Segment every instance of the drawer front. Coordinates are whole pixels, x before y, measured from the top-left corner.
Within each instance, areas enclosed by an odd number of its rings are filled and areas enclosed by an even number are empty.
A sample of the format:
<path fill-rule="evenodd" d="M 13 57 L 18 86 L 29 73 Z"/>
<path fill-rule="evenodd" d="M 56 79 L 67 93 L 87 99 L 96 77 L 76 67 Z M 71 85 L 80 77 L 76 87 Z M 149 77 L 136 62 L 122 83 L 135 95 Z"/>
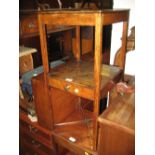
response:
<path fill-rule="evenodd" d="M 37 16 L 28 16 L 26 17 L 21 19 L 20 23 L 21 23 L 20 27 L 21 25 L 21 31 L 22 35 L 27 35 L 35 33 L 39 33 L 38 24 Z"/>
<path fill-rule="evenodd" d="M 41 143 L 37 141 L 25 133 L 21 133 L 21 137 L 22 136 L 20 143 L 21 141 L 22 148 L 24 148 L 24 152 L 29 153 L 35 155 L 33 154 L 38 155 L 54 155 L 56 154 L 54 150 L 50 148 L 47 147 Z"/>
<path fill-rule="evenodd" d="M 25 122 L 21 121 L 20 122 L 20 131 L 22 134 L 26 134 L 33 138 L 35 140 L 42 143 L 43 144 L 47 147 L 50 148 L 54 146 L 52 139 L 52 136 L 47 134 L 35 127 Z"/>
<path fill-rule="evenodd" d="M 30 15 L 26 15 L 28 16 L 22 16 L 20 20 L 20 29 L 19 33 L 20 31 L 20 36 L 26 36 L 24 37 L 29 36 L 35 36 L 39 35 L 39 31 L 38 20 L 37 15 L 32 15 L 34 16 Z M 58 32 L 59 26 L 51 25 L 47 25 L 47 31 L 52 31 L 50 32 L 55 31 L 57 30 Z"/>
<path fill-rule="evenodd" d="M 49 78 L 49 85 L 52 87 L 65 91 L 69 92 L 76 95 L 77 96 L 83 97 L 88 99 L 93 100 L 94 98 L 94 93 L 93 89 L 84 87 L 83 86 L 72 83 L 65 81 L 57 79 Z"/>

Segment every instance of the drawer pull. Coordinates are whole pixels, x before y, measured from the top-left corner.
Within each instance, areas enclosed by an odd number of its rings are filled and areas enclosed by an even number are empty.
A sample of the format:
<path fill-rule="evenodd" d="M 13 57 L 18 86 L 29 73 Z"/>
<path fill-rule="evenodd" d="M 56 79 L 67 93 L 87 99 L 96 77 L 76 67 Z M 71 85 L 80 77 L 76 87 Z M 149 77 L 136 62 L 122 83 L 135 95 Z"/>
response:
<path fill-rule="evenodd" d="M 35 28 L 37 26 L 33 23 L 29 23 L 28 26 L 30 28 Z"/>
<path fill-rule="evenodd" d="M 38 148 L 42 145 L 34 140 L 33 140 L 30 142 L 34 145 L 33 146 Z"/>
<path fill-rule="evenodd" d="M 30 131 L 31 132 L 35 132 L 35 133 L 39 130 L 34 127 L 30 125 L 29 127 Z"/>
<path fill-rule="evenodd" d="M 69 90 L 71 86 L 69 85 L 68 85 L 64 87 L 64 90 L 68 91 Z"/>
<path fill-rule="evenodd" d="M 79 89 L 75 88 L 74 91 L 77 95 L 79 93 Z"/>

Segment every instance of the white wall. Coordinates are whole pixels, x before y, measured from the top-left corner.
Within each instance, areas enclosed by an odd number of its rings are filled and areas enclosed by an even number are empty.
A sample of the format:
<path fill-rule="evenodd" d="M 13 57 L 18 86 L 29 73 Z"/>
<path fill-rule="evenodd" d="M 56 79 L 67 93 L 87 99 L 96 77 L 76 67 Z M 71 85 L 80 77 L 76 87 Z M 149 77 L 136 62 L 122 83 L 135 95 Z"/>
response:
<path fill-rule="evenodd" d="M 117 23 L 119 24 L 113 24 L 112 30 L 112 34 L 111 51 L 111 57 L 110 61 L 112 65 L 113 64 L 114 58 L 116 51 L 120 48 L 121 44 L 121 40 L 120 40 L 122 32 L 122 23 Z M 129 23 L 128 34 L 130 33 L 130 28 L 133 26 L 135 26 L 135 0 L 114 0 L 114 4 L 113 8 L 125 8 L 130 9 Z M 125 73 L 126 73 L 130 74 L 135 75 L 135 71 L 133 67 L 135 60 L 134 62 L 135 56 L 134 58 L 135 52 L 129 52 L 128 54 L 127 52 L 126 58 L 126 62 Z M 130 63 L 131 65 L 129 65 Z M 131 63 L 132 61 L 132 64 Z"/>

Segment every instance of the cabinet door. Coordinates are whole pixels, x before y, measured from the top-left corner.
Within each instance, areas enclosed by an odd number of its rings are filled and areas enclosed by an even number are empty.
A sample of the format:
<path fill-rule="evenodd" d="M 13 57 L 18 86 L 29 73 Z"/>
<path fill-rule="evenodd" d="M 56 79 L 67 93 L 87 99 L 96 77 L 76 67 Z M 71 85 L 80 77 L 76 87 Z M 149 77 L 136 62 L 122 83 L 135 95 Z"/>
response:
<path fill-rule="evenodd" d="M 51 104 L 49 100 L 48 92 L 47 92 L 43 83 L 43 80 L 38 80 L 37 78 L 33 78 L 32 80 L 32 84 L 34 99 L 36 111 L 38 119 L 39 124 L 44 127 L 48 129 L 52 129 L 53 124 L 52 113 L 52 108 Z"/>

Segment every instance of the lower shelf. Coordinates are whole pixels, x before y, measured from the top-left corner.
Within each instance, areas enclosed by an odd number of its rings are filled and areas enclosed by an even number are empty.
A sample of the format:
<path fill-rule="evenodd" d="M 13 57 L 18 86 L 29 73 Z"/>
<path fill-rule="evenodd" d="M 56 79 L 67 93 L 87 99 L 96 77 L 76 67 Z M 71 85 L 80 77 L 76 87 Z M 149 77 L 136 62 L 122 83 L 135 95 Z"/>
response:
<path fill-rule="evenodd" d="M 87 153 L 95 155 L 96 153 L 97 152 L 93 151 L 93 117 L 92 113 L 84 110 L 83 113 L 83 114 L 85 118 L 82 119 L 82 117 L 78 111 L 76 111 L 69 116 L 69 117 L 65 119 L 64 123 L 62 123 L 55 125 L 55 128 L 53 132 L 54 140 L 59 144 L 73 152 L 77 154 L 85 154 L 87 151 Z M 80 118 L 81 116 L 81 120 Z M 72 140 L 73 138 L 73 142 Z"/>

